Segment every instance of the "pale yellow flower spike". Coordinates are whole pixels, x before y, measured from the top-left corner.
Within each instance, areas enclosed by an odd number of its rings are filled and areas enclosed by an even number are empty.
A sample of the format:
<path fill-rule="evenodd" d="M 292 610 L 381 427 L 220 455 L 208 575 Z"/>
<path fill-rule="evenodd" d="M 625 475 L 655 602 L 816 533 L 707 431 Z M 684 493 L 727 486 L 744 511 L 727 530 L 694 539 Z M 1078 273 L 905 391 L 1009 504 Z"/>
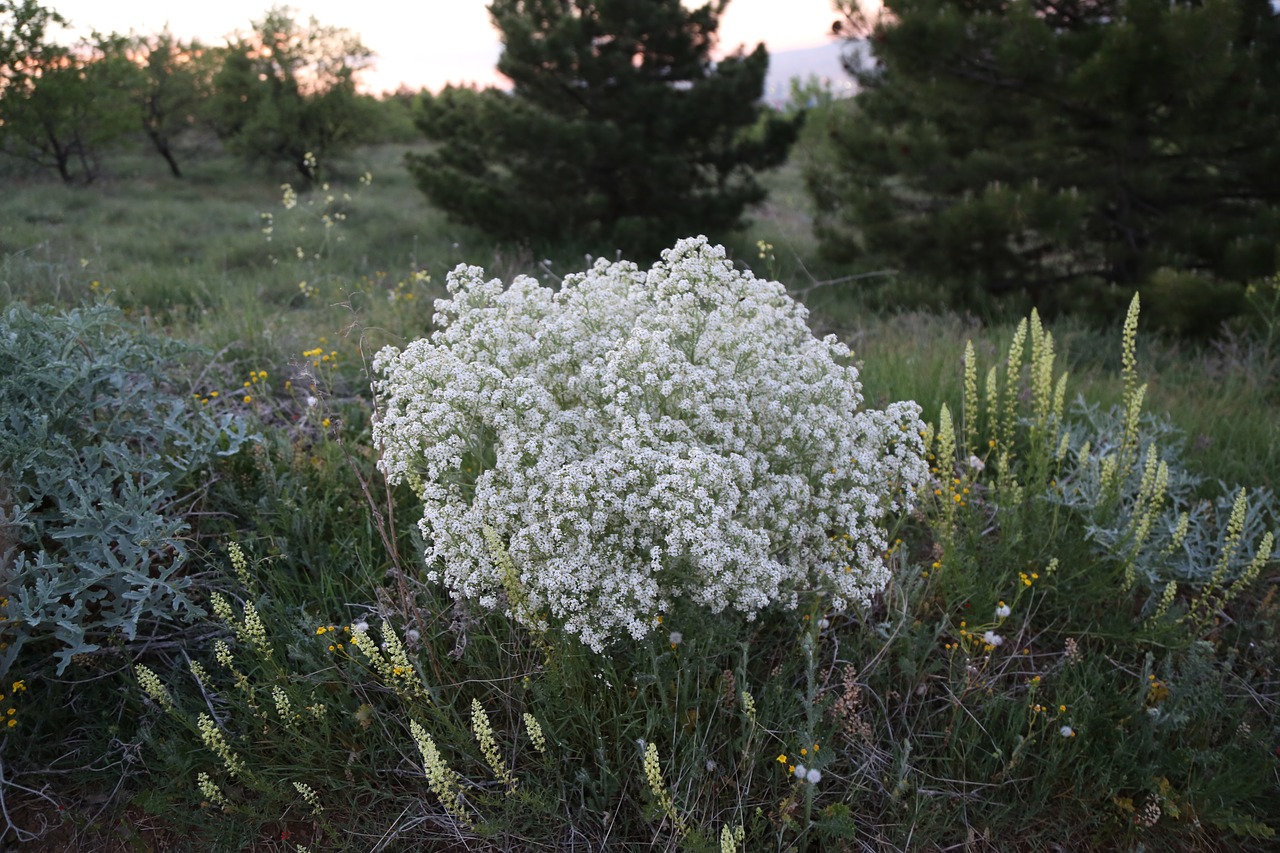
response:
<path fill-rule="evenodd" d="M 497 776 L 504 783 L 508 796 L 516 790 L 518 781 L 502 761 L 489 719 L 479 700 L 473 698 L 471 705 L 471 717 L 473 734 L 487 763 Z"/>
<path fill-rule="evenodd" d="M 305 783 L 294 781 L 293 786 L 311 808 L 313 814 L 318 816 L 323 813 L 324 809 L 315 790 Z"/>
<path fill-rule="evenodd" d="M 437 796 L 447 812 L 452 815 L 467 828 L 473 828 L 473 823 L 462 802 L 462 791 L 459 777 L 444 761 L 431 737 L 422 726 L 415 721 L 410 721 L 410 730 L 422 756 L 429 786 Z"/>
<path fill-rule="evenodd" d="M 143 665 L 136 665 L 135 670 L 139 682 L 144 692 L 166 712 L 174 710 L 174 703 L 170 694 L 158 676 L 149 668 Z"/>
<path fill-rule="evenodd" d="M 198 719 L 198 728 L 204 744 L 222 760 L 228 772 L 232 777 L 239 778 L 245 771 L 245 766 L 243 762 L 230 747 L 226 741 L 221 731 L 209 715 L 201 713 Z"/>
<path fill-rule="evenodd" d="M 963 415 L 965 448 L 968 453 L 977 448 L 978 434 L 978 400 L 976 359 L 972 341 L 967 340 L 963 357 L 964 365 L 963 396 Z"/>
<path fill-rule="evenodd" d="M 678 835 L 683 836 L 687 834 L 688 828 L 676 809 L 673 800 L 662 779 L 659 757 L 656 744 L 649 741 L 646 746 L 644 761 L 644 769 L 647 781 L 651 791 L 664 813 L 671 821 Z"/>
<path fill-rule="evenodd" d="M 226 810 L 230 810 L 230 804 L 217 786 L 208 775 L 207 773 L 199 772 L 197 779 L 197 787 L 203 797 L 211 803 L 219 806 Z"/>
<path fill-rule="evenodd" d="M 1001 420 L 1000 442 L 1002 447 L 1007 448 L 1012 446 L 1013 436 L 1017 421 L 1016 406 L 1018 398 L 1017 386 L 1021 371 L 1024 347 L 1028 330 L 1028 321 L 1024 318 L 1019 322 L 1010 346 L 1006 367 L 1005 411 Z"/>
<path fill-rule="evenodd" d="M 547 751 L 546 743 L 544 734 L 540 724 L 536 718 L 530 713 L 524 713 L 523 718 L 530 740 L 536 750 L 541 754 L 546 755 Z"/>

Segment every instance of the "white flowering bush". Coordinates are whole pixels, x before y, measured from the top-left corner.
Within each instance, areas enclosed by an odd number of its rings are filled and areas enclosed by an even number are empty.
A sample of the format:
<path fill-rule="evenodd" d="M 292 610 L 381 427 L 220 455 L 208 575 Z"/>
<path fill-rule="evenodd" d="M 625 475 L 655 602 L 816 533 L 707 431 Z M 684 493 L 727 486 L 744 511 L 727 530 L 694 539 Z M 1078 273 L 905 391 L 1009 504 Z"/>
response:
<path fill-rule="evenodd" d="M 630 262 L 597 261 L 588 272 L 567 276 L 559 292 L 521 276 L 505 287 L 476 267 L 459 266 L 448 277 L 449 298 L 436 302 L 435 332 L 403 350 L 385 348 L 373 362 L 381 411 L 373 431 L 388 480 L 409 482 L 422 495 L 427 567 L 459 597 L 496 607 L 540 628 L 556 622 L 598 651 L 619 635 L 644 636 L 676 599 L 687 599 L 716 613 L 730 608 L 752 617 L 770 604 L 794 607 L 801 591 L 829 593 L 836 609 L 867 600 L 887 582 L 885 517 L 910 506 L 927 473 L 917 404 L 896 402 L 883 411 L 862 409 L 861 386 L 848 349 L 832 336 L 818 341 L 806 325 L 807 312 L 777 284 L 734 269 L 722 249 L 701 237 L 682 240 L 646 273 Z M 480 532 L 487 524 L 505 541 L 511 560 L 495 560 Z"/>

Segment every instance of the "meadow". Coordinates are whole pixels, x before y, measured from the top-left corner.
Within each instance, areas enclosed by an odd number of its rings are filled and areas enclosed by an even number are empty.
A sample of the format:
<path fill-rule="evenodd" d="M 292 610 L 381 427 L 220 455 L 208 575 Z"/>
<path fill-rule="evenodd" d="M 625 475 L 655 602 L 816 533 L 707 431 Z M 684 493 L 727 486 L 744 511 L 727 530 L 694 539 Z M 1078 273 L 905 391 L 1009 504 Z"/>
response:
<path fill-rule="evenodd" d="M 808 307 L 814 332 L 835 335 L 853 349 L 867 407 L 917 400 L 930 477 L 911 510 L 891 516 L 882 558 L 890 580 L 868 604 L 838 611 L 817 591 L 749 618 L 674 601 L 641 639 L 618 639 L 599 653 L 557 624 L 525 625 L 516 588 L 494 609 L 452 599 L 423 563 L 422 502 L 409 485 L 387 485 L 376 466 L 373 355 L 428 335 L 448 271 L 465 262 L 505 281 L 524 273 L 551 287 L 591 264 L 586 245 L 534 253 L 450 224 L 405 177 L 402 146 L 380 146 L 325 167 L 327 182 L 305 195 L 219 155 L 207 157 L 178 182 L 142 156 L 119 155 L 100 184 L 83 189 L 7 172 L 0 208 L 0 419 L 0 548 L 6 560 L 0 791 L 3 845 L 60 850 L 1270 850 L 1280 829 L 1280 606 L 1273 546 L 1280 475 L 1280 281 L 1259 293 L 1257 322 L 1194 345 L 1145 332 L 1139 304 L 1109 327 L 972 317 L 931 308 L 927 287 L 880 270 L 835 269 L 818 259 L 795 163 L 769 176 L 771 196 L 742 234 L 717 235 L 738 267 L 780 282 Z M 476 530 L 461 532 L 505 566 L 505 545 Z"/>

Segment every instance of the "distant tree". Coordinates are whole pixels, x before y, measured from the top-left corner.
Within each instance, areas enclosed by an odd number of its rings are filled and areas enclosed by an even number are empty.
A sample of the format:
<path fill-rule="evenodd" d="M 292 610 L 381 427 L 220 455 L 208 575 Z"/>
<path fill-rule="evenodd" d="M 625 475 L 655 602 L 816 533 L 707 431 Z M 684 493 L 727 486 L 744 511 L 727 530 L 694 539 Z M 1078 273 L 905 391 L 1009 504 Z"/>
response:
<path fill-rule="evenodd" d="M 1232 308 L 1245 281 L 1275 272 L 1280 231 L 1280 16 L 1271 0 L 890 0 L 873 23 L 844 0 L 844 33 L 851 38 L 869 37 L 870 53 L 855 49 L 851 65 L 860 88 L 850 121 L 832 123 L 834 159 L 811 165 L 807 180 L 819 208 L 818 231 L 824 248 L 834 256 L 887 259 L 902 269 L 953 284 L 955 294 L 1018 292 L 1044 307 L 1110 306 L 1142 286 L 1145 304 L 1185 331 L 1212 325 Z"/>
<path fill-rule="evenodd" d="M 100 171 L 99 153 L 131 129 L 126 94 L 132 74 L 136 71 L 122 49 L 123 41 L 116 37 L 99 37 L 70 48 L 50 42 L 48 29 L 66 22 L 56 13 L 29 0 L 21 2 L 0 2 L 0 106 L 0 151 L 43 168 L 54 169 L 66 183 L 93 181 Z"/>
<path fill-rule="evenodd" d="M 253 25 L 254 33 L 229 47 L 215 79 L 211 114 L 215 128 L 229 149 L 253 162 L 290 164 L 308 182 L 315 180 L 314 158 L 325 159 L 362 140 L 368 104 L 356 94 L 356 74 L 370 63 L 373 54 L 348 30 L 320 25 L 313 17 L 306 25 L 300 24 L 287 7 L 275 7 Z"/>
<path fill-rule="evenodd" d="M 513 82 L 511 92 L 448 87 L 437 96 L 423 95 L 417 122 L 425 135 L 441 145 L 408 161 L 420 188 L 452 217 L 505 239 L 539 242 L 571 240 L 647 254 L 683 236 L 739 226 L 744 207 L 765 197 L 755 172 L 782 162 L 800 122 L 765 113 L 760 101 L 769 58 L 763 46 L 713 62 L 718 22 L 728 3 L 721 0 L 691 10 L 676 0 L 493 0 L 488 9 L 505 45 L 497 69 Z"/>
<path fill-rule="evenodd" d="M 32 0 L 0 0 L 0 92 L 28 72 L 31 67 L 39 64 L 42 52 L 47 46 L 47 31 L 52 27 L 66 24 L 65 20 L 55 11 Z"/>
<path fill-rule="evenodd" d="M 198 133 L 213 93 L 213 79 L 221 61 L 218 52 L 195 41 L 183 42 L 166 29 L 159 34 L 135 37 L 129 47 L 139 69 L 132 95 L 140 114 L 142 130 L 156 151 L 164 159 L 174 177 L 182 177 L 179 157 L 183 155 L 184 141 Z"/>

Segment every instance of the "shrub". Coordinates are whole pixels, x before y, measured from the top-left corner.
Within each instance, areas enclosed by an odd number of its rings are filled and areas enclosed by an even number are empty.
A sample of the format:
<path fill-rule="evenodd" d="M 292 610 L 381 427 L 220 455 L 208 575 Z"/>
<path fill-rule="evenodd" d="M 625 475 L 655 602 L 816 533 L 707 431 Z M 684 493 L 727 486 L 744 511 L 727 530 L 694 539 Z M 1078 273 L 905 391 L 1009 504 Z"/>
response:
<path fill-rule="evenodd" d="M 191 503 L 188 477 L 217 455 L 233 454 L 250 437 L 243 421 L 232 415 L 210 416 L 177 388 L 177 372 L 186 347 L 131 329 L 117 308 L 101 305 L 59 313 L 14 304 L 0 315 L 0 550 L 0 562 L 7 566 L 4 594 L 8 599 L 5 648 L 0 657 L 0 677 L 7 673 L 26 642 L 54 639 L 60 675 L 75 655 L 93 651 L 116 636 L 132 640 L 145 628 L 167 626 L 200 610 L 189 596 L 191 581 L 182 574 L 187 555 L 184 513 Z"/>
<path fill-rule="evenodd" d="M 558 293 L 520 276 L 507 289 L 475 267 L 458 266 L 449 276 L 450 299 L 437 302 L 436 332 L 402 351 L 387 347 L 374 362 L 382 410 L 374 432 L 388 479 L 410 481 L 423 500 L 427 561 L 458 596 L 492 608 L 504 603 L 522 623 L 542 627 L 550 617 L 597 650 L 622 631 L 641 638 L 681 598 L 718 613 L 730 608 L 751 618 L 770 603 L 795 608 L 799 591 L 815 588 L 831 594 L 836 608 L 867 600 L 886 583 L 884 517 L 911 504 L 924 474 L 919 409 L 914 403 L 893 403 L 883 411 L 863 409 L 858 375 L 847 348 L 832 336 L 816 341 L 805 324 L 806 310 L 788 297 L 782 285 L 736 271 L 720 249 L 700 238 L 681 241 L 646 273 L 631 263 L 600 260 L 586 273 L 568 276 Z M 507 572 L 492 559 L 480 532 L 486 525 L 495 530 L 512 555 Z"/>

